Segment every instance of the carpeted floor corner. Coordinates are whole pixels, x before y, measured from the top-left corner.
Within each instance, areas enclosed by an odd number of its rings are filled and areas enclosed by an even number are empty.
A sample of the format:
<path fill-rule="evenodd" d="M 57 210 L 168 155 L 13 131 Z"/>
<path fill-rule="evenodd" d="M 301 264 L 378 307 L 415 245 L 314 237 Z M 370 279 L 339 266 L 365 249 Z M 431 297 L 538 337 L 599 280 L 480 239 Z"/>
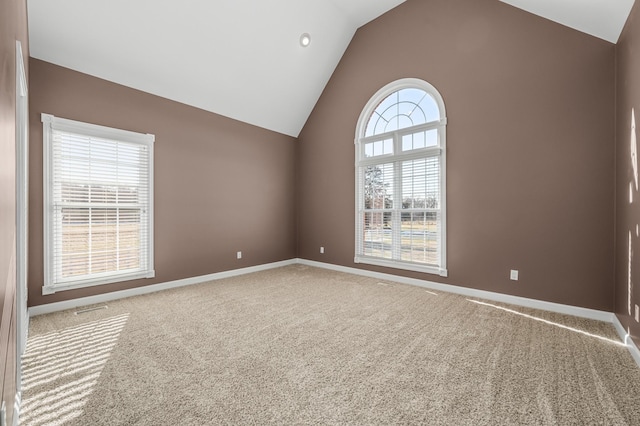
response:
<path fill-rule="evenodd" d="M 298 265 L 110 302 L 107 308 L 80 314 L 68 311 L 32 318 L 24 362 L 21 425 L 210 425 L 316 424 L 536 425 L 640 425 L 640 370 L 609 324 L 542 311 L 510 306 L 390 282 Z"/>

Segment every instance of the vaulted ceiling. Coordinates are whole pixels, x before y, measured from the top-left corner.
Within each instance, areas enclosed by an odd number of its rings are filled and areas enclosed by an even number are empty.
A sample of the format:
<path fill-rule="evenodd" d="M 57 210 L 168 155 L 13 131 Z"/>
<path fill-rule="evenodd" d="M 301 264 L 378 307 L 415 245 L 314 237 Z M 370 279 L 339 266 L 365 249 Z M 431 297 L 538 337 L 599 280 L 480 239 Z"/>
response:
<path fill-rule="evenodd" d="M 613 43 L 617 42 L 635 0 L 499 0 L 529 12 Z"/>
<path fill-rule="evenodd" d="M 28 0 L 30 51 L 33 57 L 291 136 L 298 135 L 340 59 L 358 28 L 405 1 L 401 0 L 226 0 Z M 499 0 L 517 7 L 614 43 L 618 39 L 634 0 Z M 300 38 L 304 32 L 312 36 L 309 47 L 301 47 Z"/>
<path fill-rule="evenodd" d="M 400 4 L 402 0 L 58 0 L 28 0 L 31 56 L 40 59 L 288 135 L 297 136 L 358 27 Z M 311 44 L 305 49 L 299 44 L 302 33 L 311 34 Z"/>

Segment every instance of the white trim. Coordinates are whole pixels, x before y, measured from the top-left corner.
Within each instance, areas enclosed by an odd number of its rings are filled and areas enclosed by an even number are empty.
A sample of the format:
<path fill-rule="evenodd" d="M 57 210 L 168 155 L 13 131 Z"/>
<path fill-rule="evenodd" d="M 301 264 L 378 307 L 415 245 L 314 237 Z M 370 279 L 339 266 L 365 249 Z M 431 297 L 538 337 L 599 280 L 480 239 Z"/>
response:
<path fill-rule="evenodd" d="M 45 295 L 55 294 L 57 292 L 81 288 L 90 287 L 119 282 L 128 281 L 139 279 L 152 278 L 155 276 L 155 271 L 151 270 L 151 271 L 142 270 L 131 273 L 120 273 L 116 275 L 112 273 L 104 273 L 89 275 L 90 278 L 74 281 L 65 282 L 54 285 L 44 285 L 42 288 L 42 294 Z"/>
<path fill-rule="evenodd" d="M 440 118 L 441 119 L 409 127 L 410 128 L 403 128 L 396 130 L 365 137 L 363 137 L 358 141 L 362 144 L 379 141 L 396 137 L 400 137 L 413 134 L 422 131 L 426 131 L 434 129 L 439 129 L 447 124 L 447 117 Z M 439 147 L 429 146 L 431 147 L 419 148 L 422 151 L 430 149 L 434 150 Z M 392 92 L 383 97 L 385 98 L 394 92 Z"/>
<path fill-rule="evenodd" d="M 28 294 L 28 226 L 29 172 L 29 116 L 28 93 L 28 81 L 25 70 L 24 57 L 21 42 L 16 39 L 16 89 L 15 122 L 16 182 L 16 235 L 15 239 L 16 261 L 15 269 L 16 287 L 16 378 L 13 425 L 17 426 L 19 417 L 22 385 L 22 356 L 25 351 L 28 337 L 29 321 L 27 302 Z"/>
<path fill-rule="evenodd" d="M 83 135 L 116 140 L 121 142 L 125 142 L 148 145 L 154 144 L 155 139 L 155 135 L 136 132 L 77 121 L 54 116 L 51 114 L 41 113 L 41 121 L 53 129 L 66 132 L 79 133 Z"/>
<path fill-rule="evenodd" d="M 29 156 L 28 119 L 29 115 L 28 106 L 28 87 L 24 64 L 24 57 L 21 42 L 16 40 L 16 210 L 16 229 L 17 235 L 16 240 L 17 316 L 17 336 L 18 356 L 22 355 L 26 346 L 28 330 L 27 298 L 28 250 L 28 234 Z"/>
<path fill-rule="evenodd" d="M 354 263 L 370 264 L 371 265 L 400 269 L 426 273 L 447 277 L 448 273 L 447 269 L 440 268 L 436 266 L 425 265 L 421 265 L 413 263 L 406 263 L 399 266 L 397 261 L 371 257 L 361 256 L 356 256 L 354 259 Z"/>
<path fill-rule="evenodd" d="M 154 181 L 154 151 L 155 135 L 113 128 L 61 118 L 45 113 L 41 113 L 41 121 L 43 125 L 43 198 L 44 212 L 43 216 L 44 250 L 44 283 L 41 294 L 47 295 L 62 291 L 136 279 L 155 277 L 154 264 Z M 62 238 L 60 228 L 55 226 L 54 217 L 54 177 L 56 173 L 54 162 L 54 144 L 53 135 L 56 131 L 109 140 L 138 146 L 146 151 L 146 166 L 147 202 L 143 204 L 130 203 L 132 208 L 139 208 L 146 216 L 146 229 L 141 227 L 141 244 L 144 244 L 146 263 L 135 270 L 88 274 L 83 276 L 76 276 L 71 279 L 63 279 L 55 264 L 54 255 L 62 252 L 61 244 Z M 114 205 L 103 203 L 103 207 L 130 207 L 120 203 Z M 84 208 L 92 206 L 90 202 L 78 204 L 78 207 Z M 76 207 L 72 202 L 65 205 Z"/>
<path fill-rule="evenodd" d="M 297 263 L 305 265 L 358 275 L 405 284 L 417 286 L 424 288 L 479 298 L 526 307 L 591 319 L 612 323 L 613 314 L 609 312 L 543 301 L 505 294 L 434 282 L 418 279 L 354 268 L 325 263 L 303 259 L 298 259 Z"/>
<path fill-rule="evenodd" d="M 281 267 L 296 264 L 298 259 L 292 259 L 283 261 L 226 271 L 200 276 L 182 279 L 124 290 L 92 296 L 65 301 L 36 306 L 29 308 L 29 316 L 31 317 L 65 310 L 93 304 L 103 303 L 124 298 L 176 288 L 213 281 Z"/>
<path fill-rule="evenodd" d="M 155 135 L 146 134 L 150 138 L 150 142 L 147 146 L 149 159 L 148 166 L 149 191 L 148 196 L 147 245 L 147 270 L 148 274 L 146 278 L 151 278 L 155 277 L 155 253 L 154 246 L 155 242 L 154 237 L 154 231 L 155 203 L 154 198 L 155 186 L 154 182 L 155 176 L 155 167 L 154 169 L 155 157 L 154 147 L 155 145 Z"/>
<path fill-rule="evenodd" d="M 392 281 L 424 288 L 521 306 L 607 322 L 614 324 L 615 313 L 573 306 L 487 291 L 434 282 L 384 273 L 297 258 L 288 260 L 194 277 L 150 285 L 119 291 L 65 301 L 35 306 L 28 309 L 30 317 L 93 304 L 102 303 L 113 300 L 175 288 L 242 275 L 276 268 L 290 265 L 298 264 L 384 280 Z M 624 340 L 625 331 L 622 335 Z"/>
<path fill-rule="evenodd" d="M 21 405 L 21 391 L 17 391 L 15 395 L 14 403 L 13 422 L 13 426 L 17 426 L 19 425 L 19 421 Z"/>
<path fill-rule="evenodd" d="M 49 183 L 53 181 L 52 173 L 53 171 L 51 166 L 52 160 L 52 156 L 48 148 L 49 142 L 52 138 L 52 131 L 50 123 L 53 116 L 46 114 L 41 114 L 42 123 L 49 123 L 49 125 L 43 125 L 43 218 L 43 246 L 44 286 L 48 283 L 53 282 L 52 253 L 53 252 L 52 243 L 54 239 L 50 231 L 54 229 L 52 223 L 52 215 L 49 208 L 52 197 L 52 191 Z"/>
<path fill-rule="evenodd" d="M 637 365 L 640 367 L 640 351 L 633 340 L 630 336 L 628 332 L 624 328 L 621 323 L 617 315 L 613 314 L 612 322 L 618 334 L 627 347 L 631 355 L 634 359 Z"/>

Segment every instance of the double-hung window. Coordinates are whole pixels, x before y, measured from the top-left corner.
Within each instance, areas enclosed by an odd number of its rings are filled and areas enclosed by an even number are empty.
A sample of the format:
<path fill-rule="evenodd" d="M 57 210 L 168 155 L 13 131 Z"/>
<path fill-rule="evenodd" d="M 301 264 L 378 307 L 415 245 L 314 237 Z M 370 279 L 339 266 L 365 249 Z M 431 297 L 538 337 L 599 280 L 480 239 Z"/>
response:
<path fill-rule="evenodd" d="M 443 100 L 437 90 L 427 82 L 416 79 L 404 79 L 389 84 L 373 96 L 362 112 L 356 129 L 356 215 L 355 262 L 432 273 L 446 276 L 446 213 L 445 208 L 446 126 L 447 122 Z"/>
<path fill-rule="evenodd" d="M 153 152 L 154 136 L 79 122 L 42 114 L 44 147 L 44 244 L 45 278 L 43 293 L 48 294 L 62 290 L 154 276 L 153 249 Z"/>

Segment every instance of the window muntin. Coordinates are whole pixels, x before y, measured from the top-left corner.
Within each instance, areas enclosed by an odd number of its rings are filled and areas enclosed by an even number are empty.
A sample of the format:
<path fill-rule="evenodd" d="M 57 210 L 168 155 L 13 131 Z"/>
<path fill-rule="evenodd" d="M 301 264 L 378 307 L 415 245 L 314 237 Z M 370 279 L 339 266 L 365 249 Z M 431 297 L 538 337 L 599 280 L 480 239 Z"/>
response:
<path fill-rule="evenodd" d="M 445 179 L 446 154 L 445 143 L 446 117 L 442 98 L 432 86 L 422 80 L 406 79 L 391 84 L 379 91 L 369 102 L 360 117 L 356 139 L 356 262 L 434 273 L 446 276 L 446 248 Z"/>
<path fill-rule="evenodd" d="M 428 129 L 430 130 L 419 131 L 402 136 L 402 151 L 409 151 L 426 148 L 438 146 L 438 129 Z"/>
<path fill-rule="evenodd" d="M 366 137 L 377 135 L 440 120 L 440 111 L 434 97 L 425 90 L 418 88 L 406 88 L 395 91 L 383 99 L 375 109 L 369 118 L 364 135 Z"/>
<path fill-rule="evenodd" d="M 72 121 L 43 114 L 45 154 L 45 283 L 44 294 L 61 290 L 154 276 L 153 263 L 153 136 Z"/>
<path fill-rule="evenodd" d="M 376 140 L 364 144 L 365 157 L 377 157 L 383 155 L 388 155 L 393 154 L 393 138 L 387 138 L 389 139 Z"/>

